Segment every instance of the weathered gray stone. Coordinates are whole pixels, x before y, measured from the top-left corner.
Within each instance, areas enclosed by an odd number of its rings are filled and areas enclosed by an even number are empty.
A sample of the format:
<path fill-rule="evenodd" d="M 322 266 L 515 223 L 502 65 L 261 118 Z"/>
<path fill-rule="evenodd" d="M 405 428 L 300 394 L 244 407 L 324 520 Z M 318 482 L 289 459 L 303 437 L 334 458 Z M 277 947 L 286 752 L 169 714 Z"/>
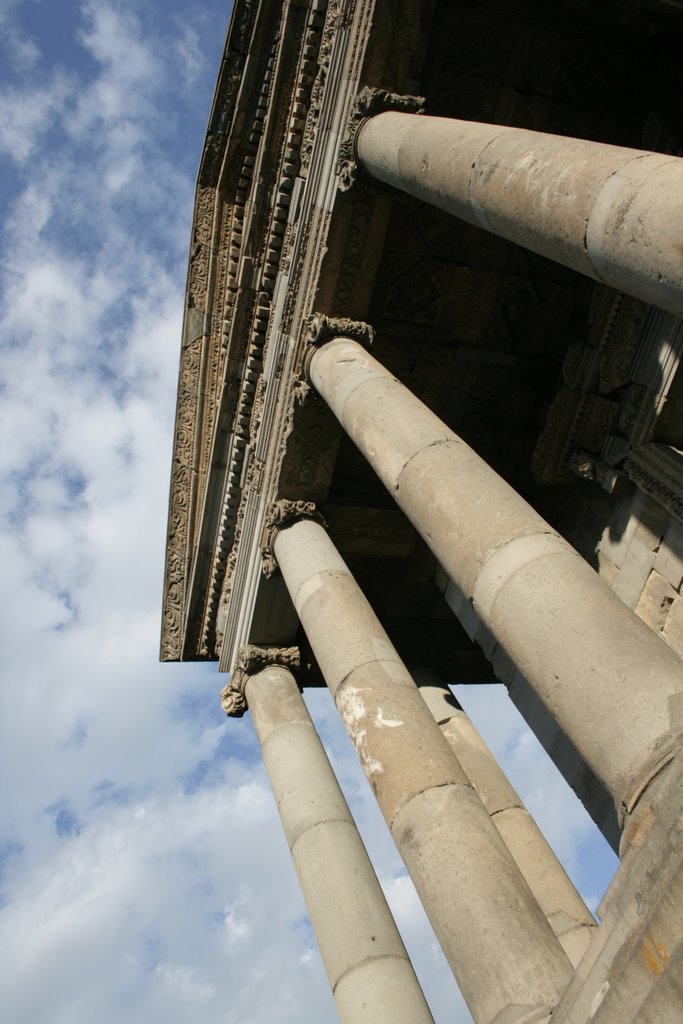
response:
<path fill-rule="evenodd" d="M 550 1013 L 571 974 L 570 963 L 484 807 L 368 603 L 319 522 L 307 519 L 286 526 L 275 534 L 273 549 L 314 653 L 382 810 L 465 998 L 478 1024 L 523 1020 L 523 1012 Z"/>
<path fill-rule="evenodd" d="M 387 1024 L 399 1021 L 433 1024 L 432 1017 L 363 844 L 291 672 L 276 664 L 246 675 L 245 692 L 279 812 L 342 1024 L 363 1024 L 369 1020 Z"/>
<path fill-rule="evenodd" d="M 660 632 L 664 627 L 674 602 L 677 598 L 677 593 L 674 589 L 654 568 L 650 574 L 635 609 L 636 614 L 656 632 Z"/>
<path fill-rule="evenodd" d="M 386 111 L 368 119 L 358 134 L 357 149 L 363 167 L 378 179 L 563 264 L 680 316 L 683 312 L 683 280 L 680 253 L 683 217 L 677 197 L 683 188 L 683 161 L 675 157 L 543 134 L 522 129 Z"/>
<path fill-rule="evenodd" d="M 679 590 L 683 581 L 683 525 L 674 520 L 670 520 L 655 559 L 653 567 L 662 575 L 675 590 Z"/>
<path fill-rule="evenodd" d="M 588 765 L 612 793 L 617 807 L 628 807 L 653 764 L 671 744 L 668 698 L 683 689 L 683 666 L 638 618 L 629 614 L 620 599 L 554 530 L 465 444 L 370 355 L 351 340 L 335 339 L 316 351 L 310 363 L 311 380 L 458 587 L 473 603 L 474 609 L 523 674 Z M 624 581 L 639 572 L 644 585 L 655 554 L 633 539 L 628 553 L 632 564 L 621 569 Z M 610 744 L 604 744 L 603 722 L 611 722 Z M 412 430 L 413 418 L 419 423 L 420 450 Z"/>
<path fill-rule="evenodd" d="M 609 559 L 613 564 L 620 568 L 627 553 L 639 522 L 639 514 L 643 506 L 645 498 L 641 491 L 635 490 L 632 495 L 620 499 L 611 522 L 604 530 L 599 543 L 598 553 Z"/>
<path fill-rule="evenodd" d="M 438 683 L 433 673 L 414 672 L 422 696 L 481 800 L 571 962 L 576 966 L 586 951 L 595 928 L 595 921 L 521 800 L 472 723 L 446 686 Z"/>
<path fill-rule="evenodd" d="M 613 589 L 615 594 L 631 609 L 635 609 L 649 577 L 654 562 L 655 554 L 650 547 L 645 545 L 634 536 L 623 559 L 620 571 L 614 583 Z"/>
<path fill-rule="evenodd" d="M 668 616 L 664 627 L 663 636 L 669 645 L 683 658 L 683 597 L 679 596 L 672 606 Z"/>

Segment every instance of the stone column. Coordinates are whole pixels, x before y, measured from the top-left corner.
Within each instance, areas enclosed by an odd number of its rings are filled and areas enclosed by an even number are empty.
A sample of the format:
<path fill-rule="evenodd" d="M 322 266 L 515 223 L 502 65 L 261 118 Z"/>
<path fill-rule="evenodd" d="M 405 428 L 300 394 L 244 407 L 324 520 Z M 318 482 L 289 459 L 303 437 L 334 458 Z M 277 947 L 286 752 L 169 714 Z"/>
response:
<path fill-rule="evenodd" d="M 307 368 L 312 382 L 449 575 L 583 757 L 613 795 L 621 817 L 632 810 L 644 788 L 671 758 L 682 731 L 681 700 L 671 700 L 683 692 L 683 666 L 680 659 L 624 604 L 574 549 L 468 446 L 354 340 L 334 334 L 351 330 L 348 323 L 315 317 L 309 329 L 314 348 Z"/>
<path fill-rule="evenodd" d="M 412 674 L 428 707 L 482 802 L 572 964 L 576 967 L 581 960 L 595 932 L 596 922 L 524 804 L 477 730 L 447 686 L 441 680 L 438 673 L 427 670 L 413 670 Z"/>
<path fill-rule="evenodd" d="M 369 90 L 364 90 L 356 100 L 355 137 L 345 145 L 348 152 L 355 142 L 355 160 L 375 178 L 619 290 L 624 291 L 679 316 L 683 315 L 683 158 L 519 129 L 389 110 L 367 117 L 382 105 Z M 385 106 L 399 106 L 402 98 L 380 95 Z"/>
<path fill-rule="evenodd" d="M 433 1019 L 364 846 L 290 669 L 297 659 L 297 649 L 264 649 L 249 647 L 241 649 L 238 668 L 222 695 L 227 714 L 240 715 L 248 704 L 291 853 L 341 1021 L 346 1024 L 433 1024 Z"/>
<path fill-rule="evenodd" d="M 282 501 L 270 509 L 264 541 L 266 569 L 278 564 L 318 663 L 350 735 L 385 818 L 465 998 L 477 1024 L 545 1021 L 572 974 L 571 966 L 543 914 L 382 627 L 309 503 Z"/>

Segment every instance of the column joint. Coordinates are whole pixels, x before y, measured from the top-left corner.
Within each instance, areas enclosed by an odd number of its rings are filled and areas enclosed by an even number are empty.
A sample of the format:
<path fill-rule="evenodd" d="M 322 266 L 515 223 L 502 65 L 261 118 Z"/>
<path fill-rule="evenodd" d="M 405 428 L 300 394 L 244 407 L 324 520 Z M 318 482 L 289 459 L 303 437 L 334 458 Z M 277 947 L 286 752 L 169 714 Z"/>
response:
<path fill-rule="evenodd" d="M 331 817 L 324 819 L 320 819 L 314 822 L 307 827 L 299 834 L 289 850 L 292 854 L 301 840 L 308 835 L 314 830 L 330 824 L 341 824 L 346 826 L 356 833 L 357 828 L 354 822 L 348 818 L 336 817 Z"/>
<path fill-rule="evenodd" d="M 376 956 L 369 956 L 360 962 L 352 965 L 340 975 L 332 989 L 333 995 L 337 988 L 342 981 L 344 979 L 354 972 L 359 970 L 368 964 L 384 960 L 394 960 L 400 962 L 409 962 L 407 954 L 403 956 L 388 953 L 386 954 L 379 954 Z"/>
<path fill-rule="evenodd" d="M 463 775 L 463 779 L 448 779 L 442 782 L 428 785 L 415 791 L 401 804 L 397 808 L 388 826 L 391 832 L 397 819 L 413 802 L 417 798 L 425 794 L 455 787 L 461 787 L 469 790 L 476 794 L 473 784 L 456 758 L 458 766 Z"/>

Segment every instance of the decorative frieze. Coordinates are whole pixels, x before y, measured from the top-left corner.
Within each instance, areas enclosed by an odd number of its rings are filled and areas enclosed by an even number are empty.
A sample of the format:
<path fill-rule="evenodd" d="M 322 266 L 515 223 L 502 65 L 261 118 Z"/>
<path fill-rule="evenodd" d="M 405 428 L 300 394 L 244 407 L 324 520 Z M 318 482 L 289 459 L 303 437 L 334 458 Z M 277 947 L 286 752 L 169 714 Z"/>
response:
<path fill-rule="evenodd" d="M 599 351 L 597 391 L 606 396 L 629 383 L 631 365 L 651 309 L 644 301 L 609 288 L 597 286 L 592 311 L 592 321 L 589 340 Z"/>
<path fill-rule="evenodd" d="M 301 167 L 304 174 L 308 171 L 313 150 L 322 104 L 322 100 L 328 75 L 334 39 L 342 20 L 342 0 L 329 0 L 317 58 L 317 73 L 311 90 L 310 103 L 304 129 L 301 151 Z M 312 11 L 311 18 L 315 27 L 320 16 Z M 310 71 L 314 70 L 315 64 L 312 53 Z"/>
<path fill-rule="evenodd" d="M 214 211 L 216 195 L 216 188 L 199 185 L 197 189 L 192 237 L 193 243 L 206 246 L 211 245 L 214 217 Z"/>
<path fill-rule="evenodd" d="M 261 541 L 262 551 L 262 565 L 264 576 L 269 577 L 275 574 L 278 568 L 274 552 L 274 542 L 277 532 L 302 519 L 313 520 L 325 526 L 324 519 L 313 502 L 300 500 L 296 501 L 283 499 L 273 503 L 266 514 Z"/>
<path fill-rule="evenodd" d="M 618 410 L 617 404 L 598 395 L 562 387 L 553 401 L 532 458 L 532 469 L 537 481 L 547 483 L 571 479 L 575 470 L 571 463 L 576 450 L 592 453 L 598 456 L 608 435 L 614 432 Z"/>
<path fill-rule="evenodd" d="M 354 184 L 358 176 L 359 164 L 357 149 L 357 137 L 363 125 L 367 119 L 378 114 L 389 111 L 417 114 L 424 113 L 425 98 L 415 96 L 395 94 L 382 89 L 364 87 L 354 98 L 347 123 L 345 136 L 340 148 L 338 170 L 339 189 L 344 192 L 349 190 Z"/>
<path fill-rule="evenodd" d="M 262 364 L 272 317 L 271 295 L 282 264 L 283 241 L 287 238 L 289 259 L 294 241 L 294 231 L 288 232 L 289 213 L 323 30 L 323 12 L 313 10 L 303 17 L 305 4 L 283 11 L 283 20 L 271 46 L 250 121 L 245 121 L 237 132 L 230 68 L 224 68 L 210 127 L 211 143 L 220 142 L 222 155 L 231 146 L 240 172 L 220 181 L 221 209 L 216 206 L 217 173 L 211 180 L 203 172 L 198 186 L 188 288 L 188 306 L 212 324 L 201 370 L 205 382 L 196 395 L 195 447 L 186 477 L 195 494 L 191 507 L 201 508 L 207 486 L 213 486 L 212 444 L 219 418 L 229 424 L 228 471 L 216 542 L 206 566 L 188 567 L 196 595 L 180 594 L 179 606 L 184 617 L 193 603 L 192 621 L 180 627 L 178 657 L 186 652 L 212 657 L 220 646 L 222 630 L 216 630 L 217 610 L 230 594 L 236 565 L 244 506 L 244 491 L 260 490 L 264 462 L 244 457 L 249 445 L 255 447 L 261 429 L 266 385 Z M 227 52 L 234 57 L 238 83 L 243 80 L 244 62 L 238 51 L 248 51 L 255 5 L 240 3 L 237 8 Z M 260 161 L 268 159 L 266 189 L 255 186 Z M 242 244 L 246 233 L 257 237 L 258 245 L 247 255 Z M 259 157 L 259 146 L 265 131 L 269 137 L 268 154 Z M 275 80 L 284 103 L 272 104 L 272 91 Z M 336 23 L 333 16 L 328 25 L 328 46 Z M 189 573 L 185 551 L 180 575 Z M 221 216 L 220 238 L 214 218 Z M 266 197 L 271 186 L 274 190 L 272 200 Z M 289 62 L 284 75 L 282 61 Z"/>
<path fill-rule="evenodd" d="M 178 660 L 181 656 L 181 639 L 189 523 L 189 504 L 191 485 L 191 470 L 194 452 L 195 419 L 194 414 L 197 398 L 201 351 L 201 338 L 181 349 L 181 355 L 176 420 L 176 436 L 172 470 L 165 577 L 161 656 L 162 660 Z"/>
<path fill-rule="evenodd" d="M 633 482 L 679 520 L 683 521 L 683 453 L 669 445 L 650 443 L 633 450 L 624 463 L 624 468 Z"/>
<path fill-rule="evenodd" d="M 226 714 L 230 717 L 242 718 L 248 707 L 245 692 L 246 684 L 251 676 L 272 665 L 284 667 L 294 674 L 301 669 L 301 655 L 298 647 L 260 647 L 253 645 L 245 645 L 240 649 L 237 661 L 229 682 L 220 693 L 221 705 Z"/>

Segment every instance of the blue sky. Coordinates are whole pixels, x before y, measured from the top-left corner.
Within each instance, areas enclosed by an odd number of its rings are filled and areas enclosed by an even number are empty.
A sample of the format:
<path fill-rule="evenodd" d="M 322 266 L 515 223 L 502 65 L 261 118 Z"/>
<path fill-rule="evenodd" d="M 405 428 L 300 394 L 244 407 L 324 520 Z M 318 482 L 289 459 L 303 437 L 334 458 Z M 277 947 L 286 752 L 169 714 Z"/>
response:
<path fill-rule="evenodd" d="M 0 0 L 0 429 L 0 555 L 3 572 L 0 714 L 0 945 L 3 949 L 0 1013 L 7 1024 L 101 1023 L 310 1024 L 336 1020 L 249 722 L 226 722 L 216 698 L 222 684 L 214 666 L 157 664 L 163 552 L 183 292 L 195 173 L 230 7 L 215 0 Z M 615 862 L 503 697 L 472 690 L 462 699 L 511 773 L 586 896 L 595 904 Z M 437 1024 L 469 1020 L 325 692 L 309 698 L 431 1002 Z"/>

